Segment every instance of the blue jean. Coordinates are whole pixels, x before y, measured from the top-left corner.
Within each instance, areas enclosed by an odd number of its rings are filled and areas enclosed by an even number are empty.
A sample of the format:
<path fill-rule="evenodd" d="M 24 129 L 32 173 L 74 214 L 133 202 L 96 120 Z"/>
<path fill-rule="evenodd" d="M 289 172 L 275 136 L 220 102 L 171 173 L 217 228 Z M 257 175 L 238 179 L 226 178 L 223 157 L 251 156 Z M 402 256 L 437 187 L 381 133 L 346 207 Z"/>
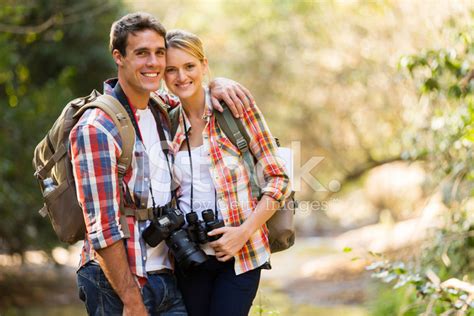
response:
<path fill-rule="evenodd" d="M 227 262 L 219 262 L 214 256 L 210 256 L 208 260 L 185 274 L 181 271 L 177 272 L 178 285 L 183 296 L 186 307 L 190 316 L 247 316 L 256 295 L 260 279 L 261 272 L 260 268 L 255 269 L 239 275 L 236 275 L 234 271 L 234 259 Z"/>
<path fill-rule="evenodd" d="M 88 263 L 77 271 L 77 281 L 80 299 L 85 303 L 88 315 L 98 316 L 113 315 L 121 316 L 123 312 L 123 306 L 122 302 L 111 286 L 102 270 L 98 264 Z M 177 283 L 174 275 L 167 273 L 159 274 L 148 275 L 148 281 L 141 291 L 144 303 L 150 315 L 175 316 L 186 316 L 187 314 L 181 295 L 177 287 Z"/>

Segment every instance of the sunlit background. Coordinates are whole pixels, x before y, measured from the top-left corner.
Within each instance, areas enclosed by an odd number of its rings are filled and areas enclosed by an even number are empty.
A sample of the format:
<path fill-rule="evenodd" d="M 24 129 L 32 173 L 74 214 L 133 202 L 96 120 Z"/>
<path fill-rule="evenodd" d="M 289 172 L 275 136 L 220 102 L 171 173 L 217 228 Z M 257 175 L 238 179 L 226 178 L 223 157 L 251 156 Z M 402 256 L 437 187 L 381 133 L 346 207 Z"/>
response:
<path fill-rule="evenodd" d="M 423 312 L 438 314 L 451 310 L 468 315 L 474 292 L 469 286 L 472 280 L 474 256 L 471 146 L 474 139 L 474 103 L 472 94 L 473 1 L 412 0 L 400 1 L 294 1 L 286 0 L 264 1 L 193 1 L 189 0 L 135 1 L 0 0 L 0 315 L 86 315 L 75 288 L 75 272 L 80 244 L 69 247 L 58 242 L 47 220 L 38 215 L 41 199 L 31 164 L 32 152 L 69 99 L 101 89 L 102 80 L 114 76 L 115 67 L 108 51 L 108 36 L 111 23 L 123 14 L 139 10 L 155 14 L 168 29 L 180 28 L 194 32 L 203 40 L 213 78 L 221 76 L 235 79 L 251 90 L 271 129 L 282 145 L 293 148 L 295 177 L 293 182 L 300 208 L 296 213 L 297 240 L 295 246 L 272 257 L 273 269 L 262 273 L 262 282 L 250 315 L 416 315 Z M 451 278 L 463 283 L 453 287 L 441 283 Z"/>

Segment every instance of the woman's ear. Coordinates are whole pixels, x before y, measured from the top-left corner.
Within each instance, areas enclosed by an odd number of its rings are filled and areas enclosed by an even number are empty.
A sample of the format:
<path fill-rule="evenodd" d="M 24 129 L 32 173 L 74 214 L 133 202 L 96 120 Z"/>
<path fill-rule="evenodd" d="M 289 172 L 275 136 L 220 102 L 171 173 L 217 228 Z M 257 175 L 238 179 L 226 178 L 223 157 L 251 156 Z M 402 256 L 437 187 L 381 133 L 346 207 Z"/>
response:
<path fill-rule="evenodd" d="M 204 73 L 209 75 L 208 61 L 206 57 L 204 57 L 202 61 L 201 60 L 204 69 Z"/>

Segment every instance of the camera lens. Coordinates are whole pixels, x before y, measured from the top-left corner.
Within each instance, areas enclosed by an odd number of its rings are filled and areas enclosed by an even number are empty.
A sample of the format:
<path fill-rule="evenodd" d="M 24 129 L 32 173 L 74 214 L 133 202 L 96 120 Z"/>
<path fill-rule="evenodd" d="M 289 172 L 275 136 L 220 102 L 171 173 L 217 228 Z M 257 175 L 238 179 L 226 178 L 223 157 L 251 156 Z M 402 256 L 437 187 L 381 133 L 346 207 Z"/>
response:
<path fill-rule="evenodd" d="M 147 244 L 155 248 L 161 241 L 165 240 L 169 248 L 172 252 L 178 265 L 185 271 L 206 261 L 208 257 L 194 241 L 192 229 L 183 230 L 185 216 L 179 209 L 166 207 L 163 216 L 154 219 L 152 223 L 146 228 L 142 235 Z M 204 230 L 204 235 L 206 234 L 203 223 L 199 221 L 196 213 L 190 216 L 191 212 L 185 218 L 194 223 L 195 231 L 195 237 L 198 241 L 202 238 L 200 230 Z"/>
<path fill-rule="evenodd" d="M 166 243 L 173 254 L 178 264 L 182 270 L 186 271 L 193 267 L 197 266 L 204 262 L 208 259 L 207 255 L 193 242 L 188 238 L 188 234 L 184 230 L 180 229 L 180 230 L 173 232 L 167 240 L 166 238 Z"/>

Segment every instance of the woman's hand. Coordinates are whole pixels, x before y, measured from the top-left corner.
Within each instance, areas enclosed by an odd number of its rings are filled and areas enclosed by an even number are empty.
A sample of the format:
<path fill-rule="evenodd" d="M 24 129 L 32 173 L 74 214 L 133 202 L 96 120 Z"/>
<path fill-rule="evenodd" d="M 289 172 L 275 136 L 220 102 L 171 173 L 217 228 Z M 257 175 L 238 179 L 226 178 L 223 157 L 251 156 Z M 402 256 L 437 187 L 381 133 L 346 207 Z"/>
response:
<path fill-rule="evenodd" d="M 243 117 L 244 110 L 249 108 L 254 99 L 250 91 L 243 86 L 237 82 L 230 79 L 222 78 L 215 78 L 209 85 L 212 105 L 217 111 L 221 112 L 223 111 L 222 107 L 219 102 L 220 99 L 225 102 L 233 114 L 236 118 Z"/>
<path fill-rule="evenodd" d="M 210 243 L 210 245 L 214 250 L 218 261 L 224 262 L 234 257 L 237 252 L 242 249 L 242 248 L 249 239 L 250 235 L 246 229 L 242 226 L 237 227 L 223 227 L 215 229 L 208 233 L 209 236 L 223 234 L 219 239 Z"/>

